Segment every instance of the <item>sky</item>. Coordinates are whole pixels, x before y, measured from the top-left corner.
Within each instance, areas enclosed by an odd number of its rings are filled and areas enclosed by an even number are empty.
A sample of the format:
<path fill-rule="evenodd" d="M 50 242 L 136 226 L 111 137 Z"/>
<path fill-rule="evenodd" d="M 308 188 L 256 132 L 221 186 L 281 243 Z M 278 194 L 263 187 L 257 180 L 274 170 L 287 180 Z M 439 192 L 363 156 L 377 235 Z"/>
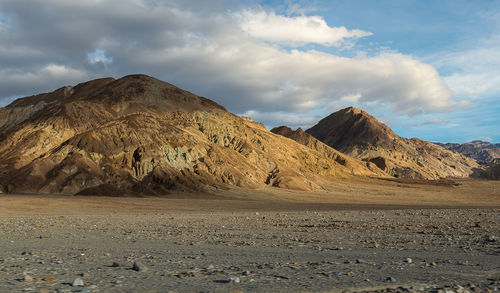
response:
<path fill-rule="evenodd" d="M 218 102 L 234 113 L 251 117 L 270 128 L 281 125 L 307 129 L 332 112 L 350 106 L 361 108 L 388 125 L 399 135 L 433 141 L 461 143 L 477 139 L 500 143 L 500 0 L 353 0 L 313 1 L 276 0 L 264 1 L 230 0 L 89 0 L 85 1 L 53 0 L 1 0 L 0 5 L 0 106 L 5 106 L 16 98 L 54 90 L 63 86 L 109 76 L 117 78 L 130 74 L 147 74 Z"/>

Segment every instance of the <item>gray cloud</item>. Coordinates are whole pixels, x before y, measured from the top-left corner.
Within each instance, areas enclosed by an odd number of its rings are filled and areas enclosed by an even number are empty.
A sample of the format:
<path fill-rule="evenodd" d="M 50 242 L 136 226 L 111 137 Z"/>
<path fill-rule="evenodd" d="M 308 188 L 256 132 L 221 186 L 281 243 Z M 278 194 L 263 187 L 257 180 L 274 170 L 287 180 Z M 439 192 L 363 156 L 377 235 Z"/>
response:
<path fill-rule="evenodd" d="M 9 22 L 0 24 L 0 98 L 49 91 L 61 86 L 104 76 L 118 77 L 132 73 L 149 74 L 220 102 L 230 110 L 239 113 L 251 112 L 256 117 L 266 112 L 285 113 L 284 119 L 295 113 L 305 113 L 356 97 L 356 103 L 389 105 L 396 112 L 411 115 L 427 112 L 447 110 L 464 105 L 455 101 L 434 68 L 409 56 L 396 53 L 385 53 L 372 57 L 347 58 L 299 47 L 292 50 L 281 44 L 304 44 L 313 43 L 331 45 L 370 35 L 363 31 L 331 27 L 319 16 L 290 17 L 263 10 L 258 7 L 243 10 L 236 5 L 229 7 L 226 1 L 154 1 L 128 0 L 86 1 L 44 0 L 3 0 L 0 4 L 0 13 L 9 16 Z M 275 25 L 272 34 L 266 34 L 260 29 L 253 29 L 252 25 L 263 25 Z M 301 23 L 305 24 L 304 33 L 297 35 L 292 33 Z M 89 58 L 95 51 L 107 59 Z"/>

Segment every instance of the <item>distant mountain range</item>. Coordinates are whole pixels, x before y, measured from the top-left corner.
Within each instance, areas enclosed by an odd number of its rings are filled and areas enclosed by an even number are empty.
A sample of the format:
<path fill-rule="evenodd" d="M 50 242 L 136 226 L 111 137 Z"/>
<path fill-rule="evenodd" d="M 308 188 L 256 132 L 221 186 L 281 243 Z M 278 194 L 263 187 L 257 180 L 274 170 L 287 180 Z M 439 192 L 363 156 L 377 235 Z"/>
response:
<path fill-rule="evenodd" d="M 476 160 L 482 163 L 489 163 L 495 159 L 500 158 L 500 143 L 496 144 L 479 140 L 475 140 L 470 142 L 462 144 L 454 143 L 435 143 L 444 147 L 458 152 Z"/>
<path fill-rule="evenodd" d="M 166 194 L 173 190 L 185 191 L 236 188 L 265 188 L 272 187 L 302 190 L 328 190 L 332 181 L 351 177 L 404 178 L 432 179 L 477 176 L 482 169 L 475 161 L 438 145 L 416 139 L 405 139 L 396 135 L 386 126 L 365 112 L 354 108 L 348 108 L 332 114 L 307 131 L 295 130 L 283 127 L 269 131 L 261 124 L 233 114 L 217 103 L 146 75 L 131 75 L 118 79 L 104 78 L 61 88 L 53 92 L 18 99 L 0 110 L 0 191 L 103 195 Z"/>

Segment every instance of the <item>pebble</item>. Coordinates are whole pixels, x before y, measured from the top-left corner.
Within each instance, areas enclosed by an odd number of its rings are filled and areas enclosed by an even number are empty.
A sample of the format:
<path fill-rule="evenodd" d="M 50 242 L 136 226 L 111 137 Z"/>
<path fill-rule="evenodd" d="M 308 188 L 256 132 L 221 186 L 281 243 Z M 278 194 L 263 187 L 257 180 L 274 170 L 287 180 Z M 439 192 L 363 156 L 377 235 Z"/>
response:
<path fill-rule="evenodd" d="M 396 282 L 396 279 L 391 276 L 390 276 L 386 278 L 386 281 L 389 282 L 393 283 Z"/>
<path fill-rule="evenodd" d="M 28 274 L 24 275 L 24 282 L 33 282 L 34 280 L 32 276 L 30 275 L 26 275 Z"/>
<path fill-rule="evenodd" d="M 497 236 L 491 235 L 487 238 L 488 242 L 495 242 L 497 240 L 496 237 Z"/>
<path fill-rule="evenodd" d="M 425 291 L 425 287 L 421 286 L 411 286 L 410 290 L 411 289 L 417 291 Z"/>
<path fill-rule="evenodd" d="M 367 264 L 368 262 L 366 260 L 362 259 L 356 259 L 356 263 L 361 264 Z"/>
<path fill-rule="evenodd" d="M 410 258 L 407 258 L 406 257 L 405 262 L 410 264 L 414 261 Z"/>
<path fill-rule="evenodd" d="M 84 283 L 82 279 L 80 278 L 76 278 L 72 283 L 73 288 L 74 287 L 79 286 L 84 286 Z"/>
<path fill-rule="evenodd" d="M 45 277 L 41 277 L 40 280 L 47 282 L 53 282 L 57 280 L 57 278 L 53 276 L 49 276 Z"/>
<path fill-rule="evenodd" d="M 229 278 L 229 282 L 232 283 L 240 283 L 240 278 L 238 277 L 232 276 Z"/>
<path fill-rule="evenodd" d="M 134 261 L 132 269 L 139 272 L 143 272 L 148 270 L 148 267 L 143 264 L 139 262 Z"/>
<path fill-rule="evenodd" d="M 111 266 L 112 267 L 118 267 L 121 265 L 119 263 L 115 262 L 113 262 Z"/>

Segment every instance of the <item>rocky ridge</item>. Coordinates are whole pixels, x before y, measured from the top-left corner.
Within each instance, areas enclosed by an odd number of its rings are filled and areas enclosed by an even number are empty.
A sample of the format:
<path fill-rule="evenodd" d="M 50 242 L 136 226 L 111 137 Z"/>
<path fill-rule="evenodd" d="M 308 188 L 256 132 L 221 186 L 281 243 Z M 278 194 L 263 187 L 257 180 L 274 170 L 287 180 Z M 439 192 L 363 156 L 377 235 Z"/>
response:
<path fill-rule="evenodd" d="M 353 107 L 349 107 L 334 113 L 323 119 L 317 124 L 305 131 L 317 139 L 349 156 L 373 163 L 389 175 L 400 178 L 425 179 L 433 180 L 450 177 L 461 178 L 477 175 L 480 171 L 480 166 L 473 160 L 438 145 L 415 138 L 409 139 L 398 136 L 388 127 L 366 112 Z"/>
<path fill-rule="evenodd" d="M 500 158 L 500 143 L 495 144 L 479 140 L 475 140 L 464 144 L 452 143 L 435 143 L 444 147 L 458 152 L 476 160 L 481 163 L 487 163 L 491 162 L 495 159 Z"/>
<path fill-rule="evenodd" d="M 366 162 L 359 160 L 353 158 L 342 153 L 318 140 L 311 135 L 305 132 L 300 128 L 294 131 L 290 128 L 286 126 L 272 128 L 271 132 L 278 134 L 291 139 L 312 149 L 321 153 L 334 160 L 340 164 L 345 166 L 353 170 L 362 169 L 366 167 L 375 173 L 378 177 L 386 177 L 387 175 L 377 167 L 374 163 L 370 162 Z"/>

